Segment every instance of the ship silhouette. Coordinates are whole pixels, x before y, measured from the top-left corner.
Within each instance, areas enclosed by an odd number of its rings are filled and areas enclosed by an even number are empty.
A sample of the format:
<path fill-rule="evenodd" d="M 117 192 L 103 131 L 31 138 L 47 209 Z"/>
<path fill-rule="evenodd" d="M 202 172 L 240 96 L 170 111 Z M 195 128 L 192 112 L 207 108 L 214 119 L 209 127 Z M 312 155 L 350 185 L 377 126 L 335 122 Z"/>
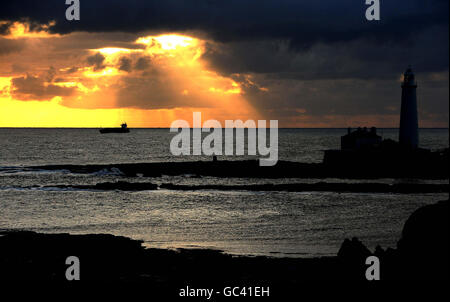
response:
<path fill-rule="evenodd" d="M 130 132 L 129 128 L 128 128 L 126 123 L 122 123 L 120 129 L 119 127 L 115 128 L 102 128 L 99 130 L 101 134 L 114 133 L 128 133 Z"/>

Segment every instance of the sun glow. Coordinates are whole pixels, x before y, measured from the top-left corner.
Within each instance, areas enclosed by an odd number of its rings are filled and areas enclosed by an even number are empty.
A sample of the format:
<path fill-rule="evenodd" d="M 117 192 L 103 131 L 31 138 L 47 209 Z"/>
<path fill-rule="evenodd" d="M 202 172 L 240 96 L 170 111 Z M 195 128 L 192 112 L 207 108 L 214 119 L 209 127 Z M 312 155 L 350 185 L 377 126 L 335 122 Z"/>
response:
<path fill-rule="evenodd" d="M 174 34 L 168 35 L 140 37 L 136 43 L 145 45 L 144 53 L 151 57 L 154 62 L 167 73 L 171 75 L 170 77 L 175 82 L 173 86 L 181 87 L 181 96 L 195 98 L 195 100 L 204 100 L 208 107 L 213 108 L 222 108 L 222 112 L 231 116 L 238 110 L 249 113 L 254 117 L 258 116 L 257 112 L 248 104 L 244 97 L 240 84 L 229 78 L 221 75 L 214 71 L 209 69 L 202 57 L 206 50 L 205 45 L 205 41 L 192 37 Z"/>
<path fill-rule="evenodd" d="M 61 105 L 61 97 L 55 97 L 48 101 L 18 101 L 13 99 L 10 94 L 10 88 L 11 78 L 4 77 L 0 77 L 0 127 L 98 127 L 102 125 L 111 126 L 116 125 L 121 122 L 119 117 L 123 114 L 123 109 L 81 109 L 69 108 Z"/>
<path fill-rule="evenodd" d="M 49 91 L 58 91 L 51 87 L 73 88 L 73 93 L 60 96 L 52 96 L 45 100 L 41 99 L 15 100 L 11 82 L 13 77 L 24 77 L 23 73 L 9 77 L 0 77 L 0 127 L 105 127 L 116 126 L 126 120 L 130 127 L 167 127 L 176 119 L 190 119 L 193 111 L 201 111 L 205 118 L 221 120 L 228 119 L 258 119 L 258 114 L 245 99 L 239 83 L 210 69 L 206 61 L 201 58 L 206 50 L 205 41 L 194 37 L 176 34 L 166 34 L 153 36 L 140 37 L 135 42 L 136 46 L 128 48 L 116 47 L 90 48 L 86 50 L 90 56 L 99 53 L 104 56 L 103 62 L 89 66 L 86 55 L 76 63 L 69 62 L 65 65 L 56 65 L 57 75 L 49 79 L 47 72 L 49 62 L 30 72 L 31 76 L 41 79 L 44 87 L 50 86 Z M 167 98 L 168 103 L 175 103 L 178 107 L 168 106 L 167 108 L 147 109 L 146 104 L 127 107 L 127 101 L 119 100 L 124 90 L 130 82 L 147 83 L 148 79 L 158 84 L 154 89 L 163 91 L 161 95 Z M 12 35 L 30 38 L 45 37 L 47 33 L 39 34 L 28 34 L 29 30 L 25 25 L 18 26 L 12 31 Z M 144 100 L 152 104 L 154 95 L 152 87 L 148 96 L 144 95 Z M 138 68 L 138 60 L 147 62 Z M 128 67 L 122 68 L 123 61 L 128 62 Z M 137 86 L 139 92 L 142 86 Z"/>
<path fill-rule="evenodd" d="M 148 55 L 156 59 L 163 58 L 172 58 L 171 63 L 180 67 L 192 65 L 196 64 L 200 57 L 205 51 L 204 42 L 196 38 L 174 34 L 170 34 L 168 35 L 152 36 L 142 37 L 136 40 L 136 44 L 142 44 L 146 46 L 144 52 Z"/>
<path fill-rule="evenodd" d="M 83 75 L 86 77 L 96 77 L 94 78 L 103 77 L 117 76 L 120 75 L 122 73 L 121 71 L 114 67 L 107 67 L 101 70 L 97 71 L 94 70 L 94 68 L 90 67 L 83 72 Z"/>
<path fill-rule="evenodd" d="M 189 46 L 198 46 L 199 40 L 191 37 L 175 34 L 169 34 L 167 35 L 154 36 L 142 37 L 137 39 L 136 43 L 140 44 L 144 44 L 150 46 L 155 46 L 161 49 L 162 51 L 175 50 L 178 48 L 185 48 Z"/>
<path fill-rule="evenodd" d="M 107 48 L 91 49 L 91 51 L 95 52 L 99 52 L 102 54 L 106 55 L 110 55 L 120 53 L 129 53 L 133 50 L 129 49 L 123 48 L 105 47 Z"/>

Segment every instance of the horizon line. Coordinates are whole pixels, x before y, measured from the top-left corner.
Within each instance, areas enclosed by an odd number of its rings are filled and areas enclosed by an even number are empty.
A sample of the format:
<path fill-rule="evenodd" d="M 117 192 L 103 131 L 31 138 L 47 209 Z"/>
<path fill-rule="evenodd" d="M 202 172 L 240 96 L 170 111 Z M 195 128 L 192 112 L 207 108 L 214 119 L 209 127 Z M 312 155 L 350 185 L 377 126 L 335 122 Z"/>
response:
<path fill-rule="evenodd" d="M 32 126 L 28 126 L 19 127 L 14 126 L 10 127 L 0 127 L 0 129 L 91 129 L 114 128 L 119 128 L 117 127 L 59 127 L 50 127 L 40 126 L 36 127 Z M 365 128 L 369 129 L 372 127 L 278 127 L 278 129 L 346 129 L 350 128 L 352 129 Z M 172 129 L 169 127 L 131 127 L 127 129 Z M 270 127 L 263 128 L 255 127 L 256 128 L 238 127 L 240 128 L 233 127 L 231 128 L 223 127 L 220 129 L 269 129 Z M 417 129 L 449 129 L 449 127 L 420 127 Z M 374 127 L 377 129 L 400 129 L 400 127 Z M 186 129 L 203 129 L 201 128 L 196 128 L 190 127 Z M 182 127 L 176 128 L 178 129 Z"/>

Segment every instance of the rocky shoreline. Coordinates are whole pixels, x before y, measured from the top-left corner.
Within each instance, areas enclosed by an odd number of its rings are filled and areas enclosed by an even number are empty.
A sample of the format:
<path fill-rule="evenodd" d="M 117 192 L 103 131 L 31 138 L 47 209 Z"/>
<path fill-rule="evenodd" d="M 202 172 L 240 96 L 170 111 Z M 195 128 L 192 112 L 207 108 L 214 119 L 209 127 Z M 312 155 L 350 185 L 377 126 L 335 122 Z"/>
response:
<path fill-rule="evenodd" d="M 449 179 L 448 156 L 442 156 L 437 160 L 414 165 L 390 162 L 384 164 L 368 161 L 363 164 L 342 165 L 322 163 L 305 163 L 286 161 L 280 161 L 274 166 L 267 167 L 259 166 L 259 160 L 227 161 L 229 160 L 217 161 L 168 162 L 107 164 L 96 165 L 92 164 L 86 165 L 52 165 L 23 167 L 30 171 L 37 170 L 65 170 L 74 173 L 96 173 L 100 171 L 110 172 L 129 177 L 141 176 L 146 177 L 160 177 L 164 175 L 174 176 L 179 175 L 188 175 L 222 177 L 277 178 L 351 178 L 355 179 L 374 178 L 411 178 L 434 179 Z"/>
<path fill-rule="evenodd" d="M 371 253 L 358 239 L 345 239 L 336 257 L 308 258 L 284 258 L 233 256 L 214 250 L 192 249 L 169 250 L 144 248 L 141 241 L 118 236 L 101 234 L 85 235 L 55 234 L 45 234 L 26 231 L 4 231 L 0 233 L 0 280 L 7 280 L 65 280 L 66 258 L 75 254 L 81 260 L 81 280 L 114 280 L 145 281 L 153 287 L 162 288 L 176 287 L 187 284 L 232 284 L 236 285 L 252 283 L 252 284 L 290 287 L 294 287 L 304 280 L 365 280 L 366 259 L 370 254 L 380 258 L 381 280 L 448 279 L 449 265 L 448 259 L 449 245 L 448 226 L 449 200 L 423 207 L 414 212 L 406 222 L 397 248 L 389 248 L 385 250 L 379 247 Z"/>

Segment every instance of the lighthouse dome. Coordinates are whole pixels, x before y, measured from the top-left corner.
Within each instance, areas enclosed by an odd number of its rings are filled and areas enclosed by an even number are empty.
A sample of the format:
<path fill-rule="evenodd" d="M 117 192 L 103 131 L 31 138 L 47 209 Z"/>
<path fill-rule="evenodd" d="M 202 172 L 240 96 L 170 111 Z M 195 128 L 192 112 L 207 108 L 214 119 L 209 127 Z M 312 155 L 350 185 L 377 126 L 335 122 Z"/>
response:
<path fill-rule="evenodd" d="M 414 86 L 416 85 L 415 78 L 415 76 L 412 70 L 411 66 L 410 65 L 404 73 L 403 84 L 403 85 L 407 85 Z"/>

